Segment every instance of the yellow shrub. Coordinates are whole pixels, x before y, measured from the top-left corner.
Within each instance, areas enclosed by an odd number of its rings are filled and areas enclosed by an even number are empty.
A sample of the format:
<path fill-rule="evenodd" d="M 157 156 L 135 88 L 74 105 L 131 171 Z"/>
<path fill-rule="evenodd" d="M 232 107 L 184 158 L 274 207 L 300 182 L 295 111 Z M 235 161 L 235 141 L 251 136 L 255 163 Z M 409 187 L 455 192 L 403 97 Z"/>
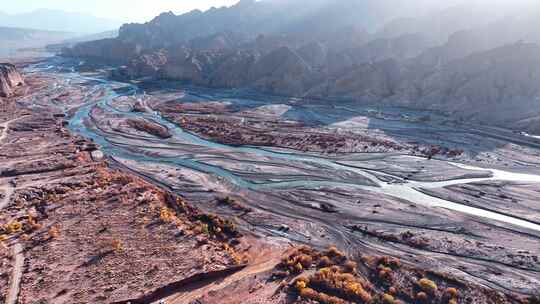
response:
<path fill-rule="evenodd" d="M 457 297 L 458 293 L 457 289 L 455 288 L 448 288 L 446 289 L 446 293 L 450 298 L 454 298 Z"/>
<path fill-rule="evenodd" d="M 22 223 L 21 223 L 17 221 L 13 221 L 7 225 L 7 229 L 6 230 L 10 233 L 14 233 L 19 232 L 21 231 L 23 227 Z"/>
<path fill-rule="evenodd" d="M 333 265 L 329 257 L 325 256 L 324 256 L 320 259 L 319 264 L 319 266 L 324 267 L 328 267 Z"/>
<path fill-rule="evenodd" d="M 313 262 L 313 258 L 310 256 L 305 254 L 298 256 L 298 261 L 304 268 L 308 268 L 312 266 Z"/>
<path fill-rule="evenodd" d="M 294 268 L 295 272 L 300 273 L 303 271 L 303 267 L 302 264 L 298 263 L 296 264 L 295 264 Z"/>
<path fill-rule="evenodd" d="M 202 233 L 207 234 L 207 235 L 211 233 L 210 232 L 208 224 L 203 223 L 202 225 L 201 223 L 201 229 Z"/>
<path fill-rule="evenodd" d="M 388 267 L 379 267 L 380 270 L 379 271 L 378 275 L 381 280 L 385 280 L 387 281 L 392 279 L 392 269 Z"/>
<path fill-rule="evenodd" d="M 166 207 L 162 207 L 160 210 L 160 219 L 165 222 L 171 222 L 176 218 L 176 214 L 173 211 Z"/>
<path fill-rule="evenodd" d="M 28 216 L 28 223 L 33 230 L 38 230 L 42 228 L 42 225 L 38 223 L 36 219 L 32 216 Z"/>
<path fill-rule="evenodd" d="M 423 278 L 418 281 L 418 284 L 423 291 L 431 293 L 435 293 L 436 292 L 438 287 L 437 287 L 436 283 L 426 278 Z"/>
<path fill-rule="evenodd" d="M 47 233 L 49 237 L 49 238 L 54 239 L 59 237 L 59 232 L 58 228 L 54 227 L 51 227 L 48 231 Z"/>
<path fill-rule="evenodd" d="M 428 298 L 427 294 L 424 292 L 419 292 L 418 294 L 417 292 L 416 299 L 422 303 L 427 302 Z"/>
<path fill-rule="evenodd" d="M 330 246 L 332 247 L 329 247 L 326 253 L 329 257 L 339 257 L 344 256 L 344 254 L 338 250 L 335 246 Z"/>
<path fill-rule="evenodd" d="M 297 290 L 300 291 L 306 288 L 307 286 L 307 285 L 305 281 L 298 280 L 295 285 Z"/>
<path fill-rule="evenodd" d="M 352 273 L 356 272 L 357 264 L 355 262 L 351 261 L 347 261 L 344 265 L 344 268 L 346 272 L 348 272 Z"/>
<path fill-rule="evenodd" d="M 393 296 L 389 294 L 384 294 L 382 298 L 383 303 L 386 304 L 394 304 L 395 302 L 395 300 Z"/>
<path fill-rule="evenodd" d="M 340 267 L 333 266 L 330 268 L 323 268 L 310 277 L 310 281 L 314 286 L 318 286 L 324 290 L 331 291 L 352 298 L 358 298 L 365 302 L 371 301 L 371 295 L 367 292 L 365 290 L 360 279 L 349 273 L 341 273 Z"/>
<path fill-rule="evenodd" d="M 115 252 L 120 252 L 124 251 L 124 247 L 122 242 L 120 240 L 116 239 L 114 239 L 111 243 L 112 247 Z"/>
<path fill-rule="evenodd" d="M 317 299 L 318 295 L 317 291 L 314 290 L 310 288 L 305 288 L 300 291 L 300 296 L 307 299 Z"/>

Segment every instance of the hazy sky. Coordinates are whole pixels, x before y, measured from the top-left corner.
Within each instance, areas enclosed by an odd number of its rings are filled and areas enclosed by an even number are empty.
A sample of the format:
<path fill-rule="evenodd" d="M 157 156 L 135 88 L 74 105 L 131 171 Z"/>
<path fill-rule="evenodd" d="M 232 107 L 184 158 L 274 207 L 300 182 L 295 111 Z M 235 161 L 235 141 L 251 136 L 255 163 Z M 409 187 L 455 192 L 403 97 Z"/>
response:
<path fill-rule="evenodd" d="M 195 9 L 207 9 L 213 6 L 219 7 L 219 6 L 235 4 L 239 0 L 1 0 L 2 4 L 0 10 L 7 13 L 20 13 L 42 8 L 55 9 L 59 9 L 69 11 L 90 13 L 95 16 L 109 18 L 124 21 L 147 21 L 162 12 L 168 11 L 172 11 L 176 13 L 189 11 Z"/>
<path fill-rule="evenodd" d="M 143 22 L 148 21 L 162 12 L 171 11 L 177 13 L 181 13 L 196 9 L 206 10 L 211 7 L 229 6 L 238 2 L 240 0 L 1 0 L 0 11 L 8 13 L 20 13 L 42 8 L 54 9 L 58 9 L 67 11 L 89 13 L 95 16 L 108 18 L 118 20 L 124 22 Z M 506 9 L 519 6 L 519 4 L 529 3 L 540 3 L 540 0 L 444 0 L 445 5 L 450 5 L 450 3 L 480 3 L 489 7 L 495 6 Z M 442 0 L 415 0 L 417 1 L 406 0 L 417 5 L 432 4 Z M 407 1 L 405 0 L 395 0 L 398 1 Z"/>

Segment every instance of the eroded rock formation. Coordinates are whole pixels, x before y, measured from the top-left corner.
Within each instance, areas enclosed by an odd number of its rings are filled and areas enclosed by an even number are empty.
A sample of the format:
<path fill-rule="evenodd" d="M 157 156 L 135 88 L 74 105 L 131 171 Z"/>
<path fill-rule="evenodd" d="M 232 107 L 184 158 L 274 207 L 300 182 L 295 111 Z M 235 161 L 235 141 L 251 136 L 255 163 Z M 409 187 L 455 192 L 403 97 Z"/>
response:
<path fill-rule="evenodd" d="M 2 63 L 0 66 L 0 97 L 10 97 L 13 93 L 13 89 L 18 86 L 24 84 L 24 81 L 20 73 L 19 73 L 14 65 L 7 63 Z"/>

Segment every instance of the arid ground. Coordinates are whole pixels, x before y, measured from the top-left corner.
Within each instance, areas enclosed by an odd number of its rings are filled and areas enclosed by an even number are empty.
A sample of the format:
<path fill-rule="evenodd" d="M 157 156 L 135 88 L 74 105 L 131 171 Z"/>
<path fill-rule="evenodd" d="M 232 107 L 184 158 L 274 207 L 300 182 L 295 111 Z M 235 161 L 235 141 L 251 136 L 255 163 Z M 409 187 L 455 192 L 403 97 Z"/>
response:
<path fill-rule="evenodd" d="M 0 293 L 6 303 L 187 303 L 538 303 L 540 284 L 540 139 L 498 128 L 466 124 L 433 112 L 259 95 L 246 91 L 204 89 L 169 83 L 124 83 L 108 80 L 106 71 L 78 73 L 77 63 L 58 58 L 20 65 L 27 83 L 13 97 L 3 100 L 0 115 L 0 238 Z"/>

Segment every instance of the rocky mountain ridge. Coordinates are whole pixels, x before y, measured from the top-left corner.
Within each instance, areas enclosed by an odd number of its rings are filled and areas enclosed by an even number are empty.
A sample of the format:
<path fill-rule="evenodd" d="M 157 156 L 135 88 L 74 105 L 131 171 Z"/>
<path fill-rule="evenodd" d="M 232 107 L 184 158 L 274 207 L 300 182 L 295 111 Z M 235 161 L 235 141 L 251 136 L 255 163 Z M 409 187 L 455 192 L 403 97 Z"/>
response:
<path fill-rule="evenodd" d="M 223 88 L 249 88 L 270 94 L 312 98 L 356 100 L 361 103 L 381 103 L 448 112 L 460 118 L 536 132 L 540 130 L 540 123 L 536 123 L 535 103 L 540 95 L 535 88 L 538 82 L 535 65 L 538 61 L 540 36 L 537 12 L 524 12 L 518 16 L 501 16 L 494 13 L 477 19 L 479 7 L 472 13 L 466 13 L 463 8 L 455 7 L 439 10 L 425 17 L 391 19 L 394 14 L 385 1 L 379 2 L 334 1 L 318 0 L 306 6 L 297 1 L 249 1 L 245 0 L 230 8 L 215 9 L 205 12 L 196 11 L 180 16 L 165 12 L 147 24 L 132 24 L 121 27 L 118 38 L 83 43 L 63 52 L 68 56 L 91 58 L 124 66 L 113 73 L 115 77 L 123 79 L 139 78 L 180 81 L 199 86 Z M 385 12 L 380 21 L 380 30 L 375 32 L 364 30 L 378 22 L 370 22 L 368 17 Z M 357 15 L 360 7 L 369 8 L 363 21 L 354 21 L 350 16 Z M 498 115 L 485 115 L 485 108 L 493 107 L 499 110 Z M 290 16 L 282 16 L 285 10 L 296 12 Z"/>
<path fill-rule="evenodd" d="M 10 97 L 13 93 L 13 89 L 16 87 L 24 84 L 24 81 L 20 73 L 19 73 L 14 65 L 7 63 L 0 63 L 0 97 Z"/>

